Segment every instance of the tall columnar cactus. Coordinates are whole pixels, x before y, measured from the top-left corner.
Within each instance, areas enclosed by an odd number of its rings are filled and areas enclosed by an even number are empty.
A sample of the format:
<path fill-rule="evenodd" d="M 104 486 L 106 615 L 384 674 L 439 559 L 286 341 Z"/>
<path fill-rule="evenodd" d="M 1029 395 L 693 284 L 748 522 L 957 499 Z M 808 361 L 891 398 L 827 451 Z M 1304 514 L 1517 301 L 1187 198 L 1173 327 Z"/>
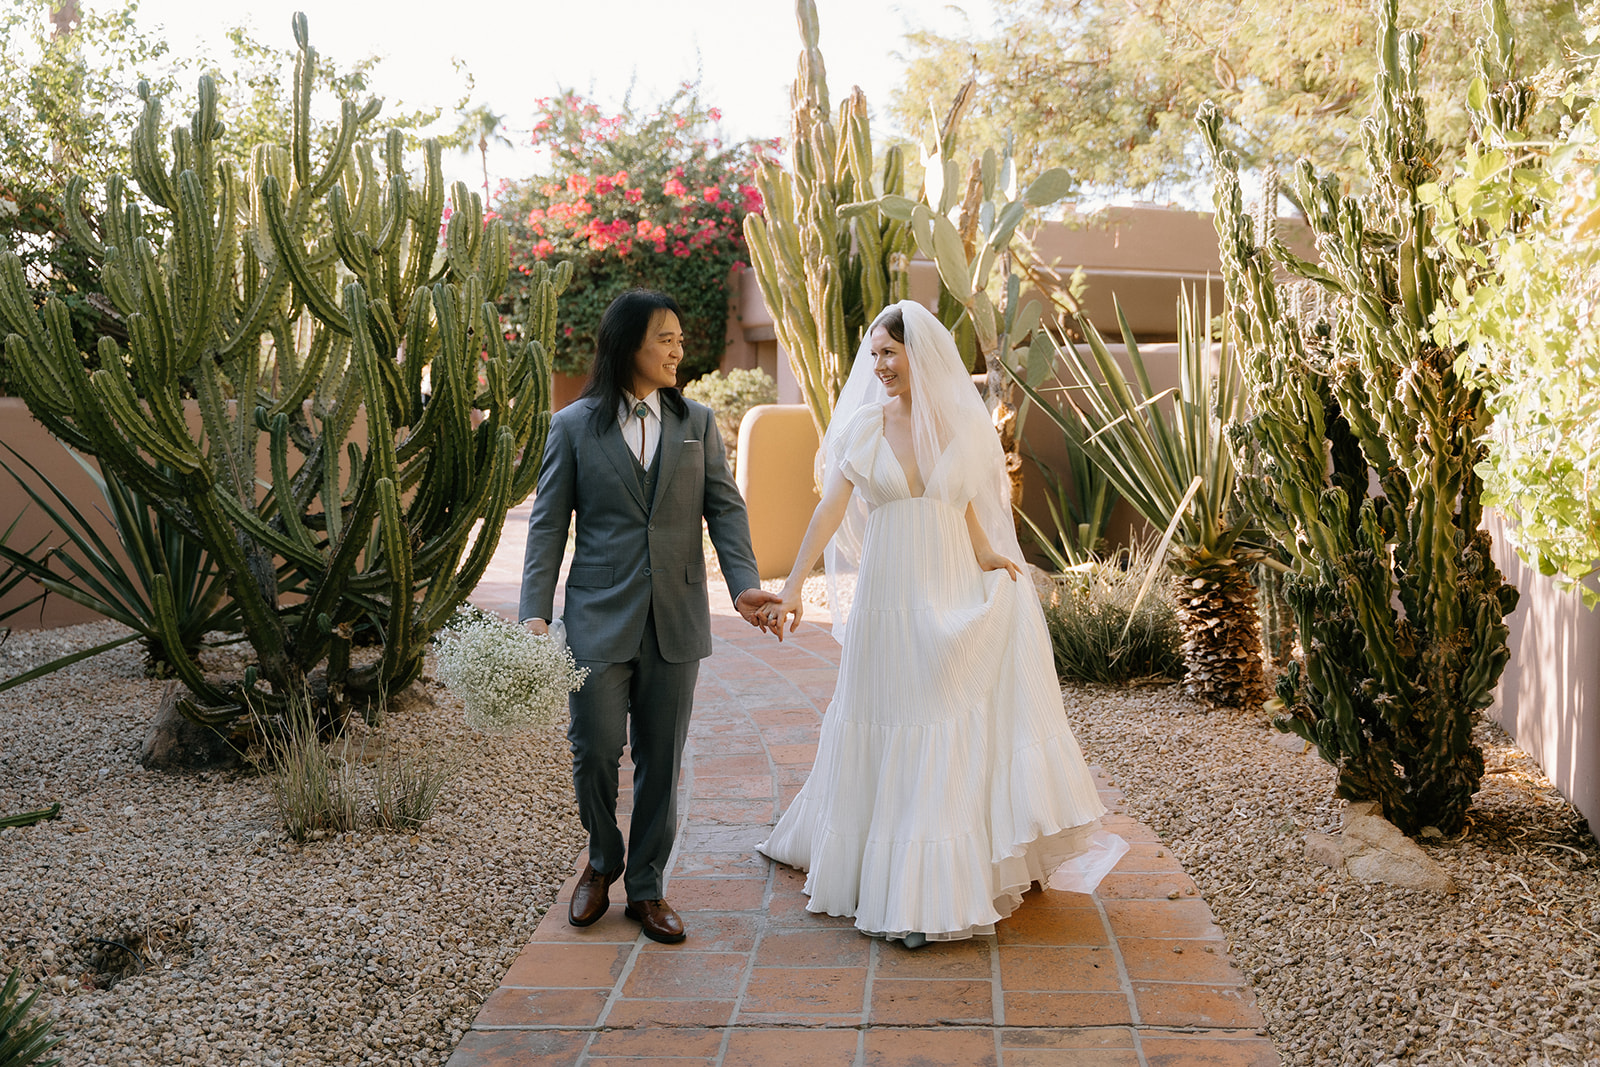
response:
<path fill-rule="evenodd" d="M 873 152 L 865 97 L 857 87 L 839 109 L 837 125 L 831 120 L 815 0 L 795 0 L 803 47 L 792 92 L 791 168 L 765 163 L 756 177 L 768 209 L 745 219 L 747 241 L 764 297 L 819 431 L 824 431 L 867 324 L 880 307 L 909 295 L 909 259 L 917 251 L 937 265 L 941 284 L 939 315 L 987 372 L 990 398 L 1011 464 L 1015 488 L 1020 492 L 1020 461 L 1013 442 L 1015 414 L 1008 403 L 1009 385 L 1000 362 L 1015 357 L 1010 340 L 1029 336 L 1042 311 L 1036 302 L 1019 307 L 1020 278 L 1009 270 L 1013 243 L 1027 210 L 1055 203 L 1073 187 L 1067 172 L 1053 168 L 1019 191 L 1009 148 L 1002 155 L 989 150 L 971 161 L 965 181 L 953 155 L 957 129 L 975 85 L 965 84 L 938 127 L 935 147 L 924 153 L 925 186 L 912 198 L 905 195 L 903 155 L 897 145 L 886 150 L 881 181 L 873 179 Z"/>
<path fill-rule="evenodd" d="M 1437 143 L 1429 141 L 1417 85 L 1421 35 L 1398 31 L 1396 0 L 1384 3 L 1374 114 L 1363 125 L 1370 193 L 1344 196 L 1337 176 L 1318 176 L 1303 162 L 1293 180 L 1321 252 L 1319 265 L 1296 259 L 1271 232 L 1276 189 L 1269 184 L 1259 229 L 1242 208 L 1235 156 L 1222 149 L 1217 111 L 1207 106 L 1199 117 L 1217 175 L 1217 220 L 1227 292 L 1237 328 L 1251 417 L 1233 426 L 1243 489 L 1258 519 L 1280 544 L 1292 568 L 1285 584 L 1306 656 L 1279 681 L 1280 727 L 1312 741 L 1339 770 L 1340 795 L 1380 802 L 1388 818 L 1411 834 L 1431 824 L 1448 833 L 1459 827 L 1483 772 L 1483 758 L 1470 733 L 1508 657 L 1506 615 L 1518 598 L 1491 561 L 1489 536 L 1479 528 L 1480 397 L 1452 369 L 1457 351 L 1436 345 L 1429 326 L 1436 299 L 1448 282 L 1431 247 L 1429 215 L 1416 190 L 1436 177 Z M 1274 279 L 1280 268 L 1307 281 L 1287 290 Z"/>
<path fill-rule="evenodd" d="M 492 302 L 509 270 L 505 231 L 498 221 L 484 225 L 481 202 L 458 182 L 447 224 L 438 144 L 427 142 L 423 184 L 408 181 L 400 134 L 391 132 L 378 159 L 359 135 L 378 107 L 344 101 L 338 129 L 320 164 L 314 160 L 310 96 L 316 60 L 303 15 L 294 16 L 297 60 L 291 144 L 258 146 L 244 181 L 215 150 L 221 131 L 214 83 L 202 77 L 191 122 L 173 128 L 164 159 L 160 102 L 148 95 L 132 141 L 133 178 L 162 213 L 146 219 L 119 177 L 106 183 L 107 210 L 96 232 L 77 213 L 82 183 L 68 190 L 76 232 L 103 264 L 103 289 L 128 322 L 129 347 L 101 338 L 101 370 L 87 375 L 58 300 L 34 310 L 16 256 L 0 258 L 0 316 L 11 332 L 5 343 L 31 412 L 65 443 L 92 456 L 198 538 L 221 564 L 256 660 L 241 682 L 216 682 L 187 654 L 173 665 L 195 699 L 181 705 L 191 716 L 220 725 L 253 706 L 276 709 L 297 696 L 324 665 L 331 710 L 407 685 L 419 672 L 425 643 L 482 576 L 510 508 L 533 489 L 549 421 L 549 365 L 557 296 L 571 275 L 567 266 L 540 275 L 527 345 L 509 346 Z M 374 624 L 383 644 L 380 658 L 357 666 L 350 659 L 354 630 Z M 172 632 L 166 647 L 179 650 L 169 574 L 156 582 L 157 611 Z M 185 422 L 184 395 L 198 396 L 199 427 Z M 271 482 L 257 481 L 257 452 L 266 449 Z"/>
<path fill-rule="evenodd" d="M 898 146 L 886 150 L 880 184 L 873 174 L 874 161 L 866 98 L 857 87 L 839 107 L 837 122 L 830 116 L 824 62 L 818 46 L 819 25 L 813 0 L 797 0 L 797 16 L 804 45 L 791 93 L 791 169 L 767 160 L 757 172 L 756 183 L 765 203 L 765 211 L 745 217 L 745 235 L 760 288 L 820 434 L 825 431 L 869 318 L 882 307 L 907 295 L 912 238 L 906 224 L 871 210 L 845 211 L 846 206 L 904 192 L 903 156 Z"/>

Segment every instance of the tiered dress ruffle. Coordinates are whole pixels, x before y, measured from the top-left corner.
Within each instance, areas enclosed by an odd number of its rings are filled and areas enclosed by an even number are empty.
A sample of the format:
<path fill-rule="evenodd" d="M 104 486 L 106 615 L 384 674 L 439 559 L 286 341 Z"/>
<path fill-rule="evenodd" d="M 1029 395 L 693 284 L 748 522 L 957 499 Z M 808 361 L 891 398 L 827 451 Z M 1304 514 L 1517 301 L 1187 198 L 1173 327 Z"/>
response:
<path fill-rule="evenodd" d="M 922 496 L 912 498 L 903 468 L 882 435 L 881 407 L 861 410 L 846 431 L 841 465 L 870 508 L 836 691 L 824 719 L 814 770 L 761 849 L 770 858 L 809 872 L 805 886 L 811 912 L 853 917 L 862 931 L 895 939 L 915 930 L 933 941 L 990 932 L 1035 881 L 1087 893 L 1127 847 L 1099 826 L 1104 807 L 1065 716 L 1042 611 L 1031 585 L 1012 581 L 1006 571 L 982 572 L 976 563 L 964 516 L 970 495 L 943 483 L 940 465 Z"/>

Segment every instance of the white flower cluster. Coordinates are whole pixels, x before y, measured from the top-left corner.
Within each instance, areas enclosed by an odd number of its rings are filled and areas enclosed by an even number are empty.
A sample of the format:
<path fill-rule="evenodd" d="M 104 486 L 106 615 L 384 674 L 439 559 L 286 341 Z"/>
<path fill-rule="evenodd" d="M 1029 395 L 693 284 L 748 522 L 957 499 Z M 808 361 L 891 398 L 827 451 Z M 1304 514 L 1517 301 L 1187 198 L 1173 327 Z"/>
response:
<path fill-rule="evenodd" d="M 568 694 L 580 688 L 588 672 L 577 665 L 560 637 L 533 634 L 494 615 L 476 610 L 461 614 L 436 636 L 437 672 L 440 681 L 463 700 L 467 724 L 478 730 L 495 731 L 548 727 L 566 711 Z"/>

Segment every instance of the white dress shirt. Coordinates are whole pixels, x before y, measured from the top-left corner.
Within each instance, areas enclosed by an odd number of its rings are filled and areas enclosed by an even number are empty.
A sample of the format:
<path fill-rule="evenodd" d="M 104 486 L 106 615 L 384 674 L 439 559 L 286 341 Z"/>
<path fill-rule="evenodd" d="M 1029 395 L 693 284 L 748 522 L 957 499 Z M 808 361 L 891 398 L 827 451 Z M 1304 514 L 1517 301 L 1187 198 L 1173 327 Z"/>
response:
<path fill-rule="evenodd" d="M 624 389 L 624 401 L 619 410 L 619 425 L 626 445 L 647 471 L 651 467 L 657 448 L 661 431 L 660 406 L 660 390 L 653 391 L 643 400 L 649 412 L 644 418 L 642 441 L 639 417 L 634 413 L 639 400 Z"/>

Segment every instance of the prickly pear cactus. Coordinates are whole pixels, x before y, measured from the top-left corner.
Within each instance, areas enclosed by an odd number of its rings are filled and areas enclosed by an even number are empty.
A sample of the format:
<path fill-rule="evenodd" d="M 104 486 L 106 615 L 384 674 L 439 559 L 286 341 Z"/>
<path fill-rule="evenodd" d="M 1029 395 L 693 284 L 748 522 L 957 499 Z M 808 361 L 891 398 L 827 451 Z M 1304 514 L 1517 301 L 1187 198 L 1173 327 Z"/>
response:
<path fill-rule="evenodd" d="M 1320 263 L 1298 260 L 1271 232 L 1277 188 L 1269 183 L 1260 225 L 1243 212 L 1235 157 L 1222 148 L 1218 115 L 1208 107 L 1199 118 L 1215 166 L 1217 217 L 1227 292 L 1237 328 L 1251 417 L 1233 427 L 1243 490 L 1254 512 L 1291 560 L 1285 591 L 1298 625 L 1305 658 L 1279 681 L 1280 727 L 1312 741 L 1339 770 L 1339 794 L 1350 799 L 1379 801 L 1387 818 L 1412 835 L 1430 824 L 1449 834 L 1459 827 L 1483 773 L 1483 758 L 1471 732 L 1508 658 L 1506 616 L 1518 598 L 1491 561 L 1489 536 L 1479 528 L 1480 395 L 1455 374 L 1456 351 L 1436 345 L 1430 328 L 1434 305 L 1447 283 L 1431 247 L 1430 216 L 1416 189 L 1437 178 L 1438 145 L 1429 139 L 1417 87 L 1421 35 L 1398 31 L 1395 0 L 1387 0 L 1383 16 L 1375 109 L 1363 128 L 1370 193 L 1347 197 L 1337 176 L 1316 174 L 1302 162 L 1293 186 L 1316 236 Z M 1275 277 L 1284 270 L 1304 281 L 1285 287 Z"/>
<path fill-rule="evenodd" d="M 212 79 L 200 79 L 196 112 L 164 140 L 160 100 L 148 96 L 132 142 L 133 178 L 161 214 L 145 219 L 121 178 L 107 182 L 105 215 L 96 229 L 77 215 L 82 183 L 68 192 L 75 232 L 102 264 L 103 288 L 128 324 L 128 349 L 101 338 L 101 370 L 86 374 L 58 300 L 34 309 L 15 256 L 0 258 L 0 319 L 11 332 L 5 343 L 31 412 L 64 442 L 95 457 L 192 533 L 221 561 L 255 659 L 242 683 L 218 684 L 187 654 L 174 665 L 193 695 L 182 707 L 203 722 L 225 723 L 253 706 L 275 710 L 304 691 L 313 672 L 324 674 L 331 711 L 403 687 L 419 674 L 425 642 L 469 593 L 489 562 L 508 509 L 533 490 L 549 420 L 549 363 L 556 299 L 571 273 L 567 264 L 538 278 L 526 345 L 509 345 L 492 301 L 507 280 L 507 238 L 498 220 L 485 225 L 480 200 L 457 183 L 447 223 L 438 144 L 425 144 L 424 182 L 413 186 L 404 168 L 400 135 L 392 132 L 378 154 L 360 135 L 379 107 L 346 101 L 326 158 L 314 160 L 309 98 L 316 60 L 303 15 L 296 15 L 297 58 L 291 143 L 258 146 L 242 178 L 215 150 L 222 131 Z M 382 656 L 358 667 L 351 663 L 352 636 L 365 623 L 381 636 Z M 157 609 L 176 631 L 169 578 L 157 583 Z M 198 396 L 199 427 L 186 422 L 183 397 Z M 257 453 L 266 449 L 271 482 L 257 481 Z"/>

